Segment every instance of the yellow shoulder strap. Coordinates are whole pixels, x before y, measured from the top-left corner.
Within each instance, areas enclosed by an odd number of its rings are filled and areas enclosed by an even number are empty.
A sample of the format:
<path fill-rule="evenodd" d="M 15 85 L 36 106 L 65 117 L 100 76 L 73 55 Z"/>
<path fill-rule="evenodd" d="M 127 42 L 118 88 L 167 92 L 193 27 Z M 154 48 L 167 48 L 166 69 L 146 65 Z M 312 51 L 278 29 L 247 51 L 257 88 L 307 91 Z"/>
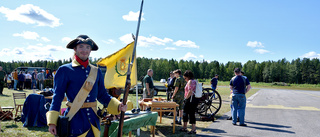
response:
<path fill-rule="evenodd" d="M 69 112 L 68 113 L 66 117 L 69 117 L 69 122 L 81 107 L 85 101 L 85 100 L 92 89 L 97 77 L 98 68 L 90 64 L 91 69 L 88 76 L 86 80 L 82 86 L 80 90 L 76 96 L 73 102 Z"/>

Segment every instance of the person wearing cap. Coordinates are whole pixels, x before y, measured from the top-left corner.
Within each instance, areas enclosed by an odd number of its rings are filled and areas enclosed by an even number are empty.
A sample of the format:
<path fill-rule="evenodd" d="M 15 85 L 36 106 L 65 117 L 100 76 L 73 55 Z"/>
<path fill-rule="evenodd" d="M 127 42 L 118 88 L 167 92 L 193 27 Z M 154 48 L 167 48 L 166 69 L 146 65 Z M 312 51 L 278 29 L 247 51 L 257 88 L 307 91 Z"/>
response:
<path fill-rule="evenodd" d="M 216 73 L 215 77 L 212 78 L 210 82 L 211 84 L 212 89 L 215 90 L 216 90 L 217 86 L 218 80 L 219 75 L 217 74 Z"/>
<path fill-rule="evenodd" d="M 246 98 L 245 94 L 251 89 L 251 86 L 249 80 L 245 78 L 241 75 L 241 71 L 239 68 L 235 68 L 234 72 L 236 76 L 233 77 L 230 81 L 230 89 L 232 92 L 232 124 L 235 125 L 236 125 L 238 116 L 239 118 L 240 126 L 247 126 L 244 122 L 245 114 L 246 102 Z"/>
<path fill-rule="evenodd" d="M 99 49 L 95 42 L 86 35 L 79 35 L 76 39 L 72 40 L 66 47 L 74 50 L 74 54 L 72 62 L 68 64 L 63 65 L 59 67 L 54 78 L 54 93 L 51 105 L 49 110 L 46 115 L 47 115 L 47 123 L 49 127 L 49 132 L 55 136 L 57 132 L 56 126 L 61 104 L 66 93 L 67 101 L 71 103 L 75 101 L 75 98 L 82 88 L 83 83 L 85 82 L 88 76 L 91 69 L 97 69 L 96 79 L 91 89 L 91 90 L 85 98 L 84 102 L 82 106 L 74 115 L 71 120 L 69 118 L 69 136 L 93 136 L 97 137 L 100 136 L 100 120 L 96 112 L 96 108 L 97 100 L 102 104 L 107 107 L 109 113 L 117 115 L 122 111 L 126 111 L 127 107 L 128 106 L 124 105 L 115 98 L 111 97 L 104 86 L 104 78 L 102 75 L 101 70 L 90 64 L 88 60 L 91 51 L 95 51 Z M 66 116 L 70 111 L 72 105 L 67 108 L 64 114 Z M 84 104 L 91 104 L 91 106 L 86 108 Z"/>

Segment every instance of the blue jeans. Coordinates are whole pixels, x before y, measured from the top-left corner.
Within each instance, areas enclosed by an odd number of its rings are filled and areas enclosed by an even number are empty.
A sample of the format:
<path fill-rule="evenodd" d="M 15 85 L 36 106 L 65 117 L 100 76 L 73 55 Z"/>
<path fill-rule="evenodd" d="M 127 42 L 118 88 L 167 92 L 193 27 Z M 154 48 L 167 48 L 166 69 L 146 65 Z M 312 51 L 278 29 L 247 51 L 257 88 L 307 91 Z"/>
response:
<path fill-rule="evenodd" d="M 212 90 L 216 90 L 216 87 L 211 86 L 212 88 Z M 215 92 L 213 92 L 213 96 L 215 99 Z"/>
<path fill-rule="evenodd" d="M 244 124 L 245 111 L 246 105 L 246 98 L 245 94 L 233 94 L 232 97 L 232 122 L 235 123 L 237 122 L 237 117 L 239 117 L 239 120 L 240 124 Z"/>
<path fill-rule="evenodd" d="M 31 89 L 36 89 L 37 87 L 37 81 L 36 80 L 32 80 Z"/>
<path fill-rule="evenodd" d="M 18 80 L 14 80 L 14 90 L 18 90 L 17 89 Z"/>

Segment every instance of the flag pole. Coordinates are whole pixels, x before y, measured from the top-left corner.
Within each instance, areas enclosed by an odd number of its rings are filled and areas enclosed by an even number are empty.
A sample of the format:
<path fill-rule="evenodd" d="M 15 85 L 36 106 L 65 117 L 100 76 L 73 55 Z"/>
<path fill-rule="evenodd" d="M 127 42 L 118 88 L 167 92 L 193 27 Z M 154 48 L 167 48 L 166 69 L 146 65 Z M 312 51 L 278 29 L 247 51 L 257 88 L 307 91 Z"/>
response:
<path fill-rule="evenodd" d="M 134 59 L 136 52 L 136 48 L 138 40 L 138 36 L 139 32 L 141 18 L 143 5 L 144 0 L 141 1 L 140 11 L 139 15 L 137 28 L 135 41 L 134 46 L 132 57 L 132 59 L 130 63 L 128 65 L 127 76 L 125 86 L 125 91 L 123 97 L 123 102 L 122 102 L 125 106 L 126 104 L 129 90 L 131 86 L 131 78 L 130 80 L 131 71 L 134 60 Z M 122 137 L 122 133 L 124 118 L 124 113 L 126 112 L 121 111 L 119 123 L 118 133 L 118 137 Z"/>

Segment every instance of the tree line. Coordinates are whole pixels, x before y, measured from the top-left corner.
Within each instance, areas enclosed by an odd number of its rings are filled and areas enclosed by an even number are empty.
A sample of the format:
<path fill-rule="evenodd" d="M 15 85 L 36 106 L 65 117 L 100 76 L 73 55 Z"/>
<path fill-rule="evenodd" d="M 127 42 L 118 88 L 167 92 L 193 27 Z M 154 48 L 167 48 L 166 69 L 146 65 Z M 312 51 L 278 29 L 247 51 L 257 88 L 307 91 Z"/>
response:
<path fill-rule="evenodd" d="M 148 69 L 153 69 L 154 73 L 153 77 L 155 80 L 166 79 L 169 77 L 169 72 L 180 68 L 183 72 L 186 70 L 191 70 L 194 74 L 196 79 L 202 79 L 200 80 L 211 79 L 215 74 L 219 74 L 219 80 L 225 81 L 229 81 L 234 75 L 233 70 L 237 67 L 242 69 L 249 80 L 253 82 L 264 82 L 268 83 L 273 82 L 280 82 L 302 84 L 320 84 L 320 60 L 316 58 L 314 59 L 305 58 L 301 59 L 300 58 L 289 61 L 285 59 L 286 58 L 276 61 L 264 61 L 260 63 L 255 60 L 249 60 L 244 64 L 237 62 L 230 61 L 226 63 L 219 63 L 218 61 L 214 61 L 208 62 L 204 60 L 202 61 L 190 61 L 170 59 L 154 59 L 150 58 L 138 57 L 137 60 L 137 73 L 139 79 L 145 76 Z M 30 62 L 20 61 L 4 62 L 0 61 L 0 64 L 6 72 L 12 72 L 15 68 L 24 66 L 25 67 L 45 67 L 53 70 L 64 64 L 72 62 L 71 58 L 66 60 L 50 61 L 28 61 Z M 90 58 L 90 63 L 94 64 L 99 60 Z"/>

